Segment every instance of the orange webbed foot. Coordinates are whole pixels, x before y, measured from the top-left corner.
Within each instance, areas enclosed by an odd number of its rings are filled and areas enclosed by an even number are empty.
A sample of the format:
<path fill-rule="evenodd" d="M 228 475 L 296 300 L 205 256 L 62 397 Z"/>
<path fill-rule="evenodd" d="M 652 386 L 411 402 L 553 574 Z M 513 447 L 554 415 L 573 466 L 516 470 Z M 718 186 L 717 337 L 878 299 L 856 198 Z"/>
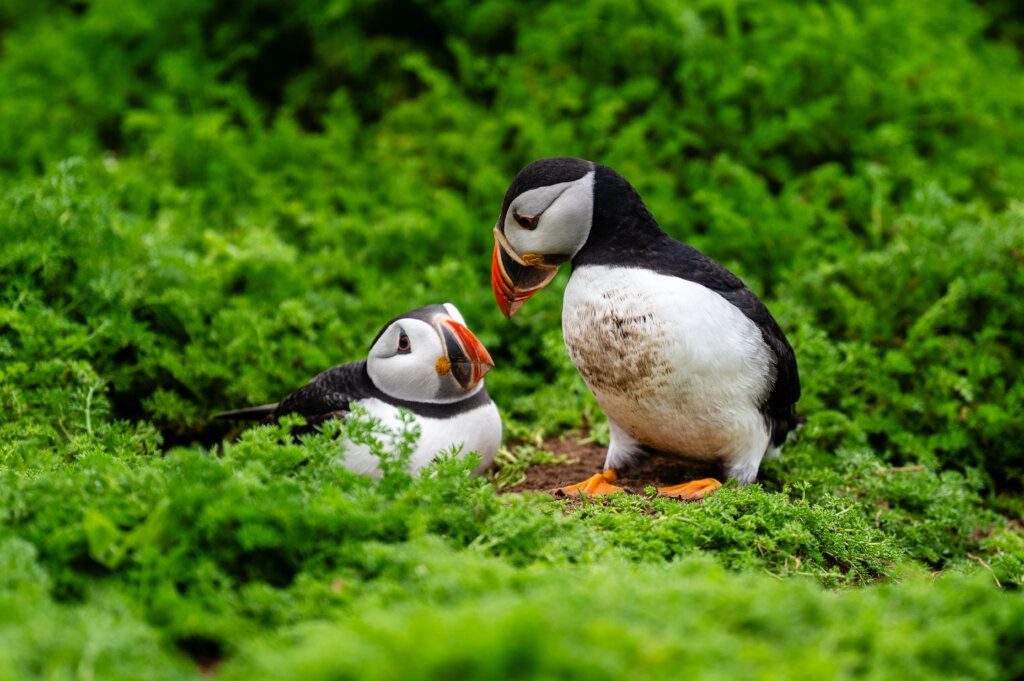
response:
<path fill-rule="evenodd" d="M 663 495 L 669 497 L 688 501 L 702 499 L 715 490 L 723 485 L 717 480 L 712 478 L 706 478 L 704 479 L 696 480 L 682 484 L 657 489 L 659 496 Z"/>
<path fill-rule="evenodd" d="M 609 469 L 601 473 L 597 474 L 580 483 L 552 490 L 552 494 L 557 497 L 562 496 L 580 496 L 581 492 L 588 496 L 598 496 L 610 494 L 618 491 L 622 491 L 624 488 L 610 484 L 618 479 L 618 475 L 614 469 Z"/>

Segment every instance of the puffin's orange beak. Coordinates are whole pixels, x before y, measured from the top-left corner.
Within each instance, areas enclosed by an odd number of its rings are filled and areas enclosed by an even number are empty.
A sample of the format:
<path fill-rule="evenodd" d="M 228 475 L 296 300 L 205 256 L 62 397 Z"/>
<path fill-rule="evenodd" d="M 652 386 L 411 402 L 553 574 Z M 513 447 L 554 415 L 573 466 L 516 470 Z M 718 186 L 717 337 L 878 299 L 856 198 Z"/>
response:
<path fill-rule="evenodd" d="M 492 286 L 497 304 L 505 316 L 509 318 L 518 311 L 527 300 L 552 280 L 559 269 L 555 266 L 540 264 L 530 264 L 516 253 L 507 243 L 499 230 L 495 228 L 495 245 L 492 261 Z M 530 260 L 542 260 L 539 256 L 527 255 Z"/>
<path fill-rule="evenodd" d="M 491 279 L 496 301 L 499 307 L 506 318 L 510 318 L 536 291 L 521 291 L 512 284 L 502 264 L 501 250 L 499 245 L 496 241 L 493 253 Z"/>
<path fill-rule="evenodd" d="M 486 374 L 494 366 L 494 362 L 485 347 L 467 327 L 451 319 L 445 319 L 440 322 L 440 328 L 444 342 L 446 355 L 452 375 L 466 391 L 471 390 Z"/>

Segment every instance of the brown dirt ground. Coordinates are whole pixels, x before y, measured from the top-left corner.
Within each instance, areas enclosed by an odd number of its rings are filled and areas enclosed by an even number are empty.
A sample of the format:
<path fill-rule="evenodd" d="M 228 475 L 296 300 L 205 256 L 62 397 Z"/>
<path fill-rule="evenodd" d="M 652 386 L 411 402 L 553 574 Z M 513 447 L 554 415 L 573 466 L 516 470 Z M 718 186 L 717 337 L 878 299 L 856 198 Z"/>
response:
<path fill-rule="evenodd" d="M 607 447 L 598 444 L 580 442 L 581 436 L 576 433 L 547 439 L 538 448 L 557 455 L 566 455 L 569 463 L 536 465 L 525 470 L 526 478 L 522 483 L 506 489 L 502 492 L 549 492 L 556 488 L 578 483 L 603 470 Z M 624 473 L 620 471 L 620 477 L 616 484 L 635 494 L 643 494 L 646 486 L 664 487 L 707 477 L 718 477 L 721 471 L 714 467 L 704 467 L 672 457 L 656 455 L 647 457 L 634 469 Z"/>

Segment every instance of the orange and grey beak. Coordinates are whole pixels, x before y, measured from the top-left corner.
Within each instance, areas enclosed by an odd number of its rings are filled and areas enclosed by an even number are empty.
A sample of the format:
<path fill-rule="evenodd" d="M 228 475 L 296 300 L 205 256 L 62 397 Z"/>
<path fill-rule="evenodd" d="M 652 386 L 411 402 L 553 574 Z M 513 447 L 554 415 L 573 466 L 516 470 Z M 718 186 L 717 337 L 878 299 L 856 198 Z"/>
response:
<path fill-rule="evenodd" d="M 463 325 L 451 319 L 443 319 L 436 323 L 444 343 L 445 355 L 438 359 L 437 370 L 439 374 L 444 375 L 450 371 L 452 375 L 465 391 L 470 391 L 495 364 L 487 350 L 471 331 Z"/>
<path fill-rule="evenodd" d="M 559 267 L 545 264 L 543 256 L 532 254 L 520 257 L 509 244 L 497 226 L 494 230 L 495 238 L 495 245 L 492 262 L 492 286 L 497 304 L 505 316 L 509 319 L 532 296 L 551 281 L 557 273 Z"/>

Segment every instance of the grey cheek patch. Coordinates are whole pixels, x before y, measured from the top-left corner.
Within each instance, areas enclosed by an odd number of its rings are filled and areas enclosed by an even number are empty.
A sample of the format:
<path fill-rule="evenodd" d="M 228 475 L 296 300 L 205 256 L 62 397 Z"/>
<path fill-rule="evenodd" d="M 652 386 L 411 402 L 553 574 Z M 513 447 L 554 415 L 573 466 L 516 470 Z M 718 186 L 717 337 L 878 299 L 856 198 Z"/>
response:
<path fill-rule="evenodd" d="M 543 262 L 555 266 L 570 259 L 581 248 L 588 238 L 593 218 L 593 189 L 595 174 L 591 172 L 578 180 L 530 190 L 517 197 L 505 215 L 504 237 L 515 251 L 521 255 L 532 253 L 565 258 L 559 262 Z M 514 221 L 514 213 L 536 217 L 538 222 L 533 229 L 524 229 Z"/>

